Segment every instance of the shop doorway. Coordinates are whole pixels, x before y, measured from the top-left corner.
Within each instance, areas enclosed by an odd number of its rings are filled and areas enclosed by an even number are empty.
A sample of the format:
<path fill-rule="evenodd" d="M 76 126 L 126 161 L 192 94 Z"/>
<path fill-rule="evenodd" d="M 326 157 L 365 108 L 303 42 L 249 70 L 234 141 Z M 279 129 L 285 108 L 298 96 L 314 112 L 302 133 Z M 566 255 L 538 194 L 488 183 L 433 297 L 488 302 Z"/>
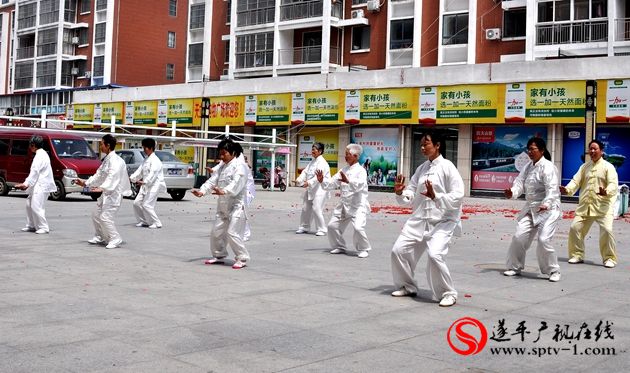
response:
<path fill-rule="evenodd" d="M 457 165 L 458 149 L 458 128 L 453 128 L 449 127 L 447 128 L 432 128 L 429 130 L 417 129 L 413 129 L 413 141 L 411 154 L 412 156 L 412 163 L 411 174 L 415 173 L 416 168 L 427 160 L 420 150 L 421 143 L 421 139 L 424 133 L 428 131 L 441 135 L 444 139 L 445 143 L 445 149 L 443 149 L 442 153 L 445 158 Z"/>

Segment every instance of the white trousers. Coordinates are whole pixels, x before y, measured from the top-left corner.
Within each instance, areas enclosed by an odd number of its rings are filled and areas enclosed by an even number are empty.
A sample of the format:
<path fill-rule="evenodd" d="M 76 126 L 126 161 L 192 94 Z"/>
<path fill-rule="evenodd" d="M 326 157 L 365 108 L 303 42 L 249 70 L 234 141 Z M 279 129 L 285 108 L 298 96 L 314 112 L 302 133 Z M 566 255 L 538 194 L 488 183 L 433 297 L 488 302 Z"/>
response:
<path fill-rule="evenodd" d="M 245 211 L 240 209 L 230 215 L 216 214 L 216 221 L 211 233 L 211 249 L 212 255 L 216 258 L 223 258 L 228 256 L 227 245 L 229 244 L 235 254 L 235 259 L 245 262 L 250 259 L 249 253 L 245 247 L 242 237 L 246 220 Z"/>
<path fill-rule="evenodd" d="M 50 230 L 45 216 L 45 211 L 44 204 L 49 196 L 49 192 L 35 192 L 28 195 L 26 202 L 26 215 L 27 221 L 26 225 L 30 228 Z"/>
<path fill-rule="evenodd" d="M 305 192 L 303 196 L 303 201 L 299 227 L 305 230 L 310 230 L 311 218 L 314 222 L 315 226 L 317 232 L 322 232 L 326 233 L 327 229 L 323 213 L 323 209 L 326 199 L 327 193 L 316 194 L 313 200 L 308 200 L 308 192 Z"/>
<path fill-rule="evenodd" d="M 134 210 L 134 214 L 136 218 L 139 223 L 143 223 L 149 225 L 155 224 L 159 226 L 163 225 L 155 212 L 155 206 L 159 193 L 156 191 L 150 191 L 146 192 L 141 187 L 135 199 L 133 204 Z"/>
<path fill-rule="evenodd" d="M 366 212 L 360 210 L 353 216 L 340 215 L 342 216 L 333 215 L 328 225 L 328 237 L 330 245 L 332 249 L 340 249 L 347 250 L 347 246 L 343 237 L 343 233 L 349 223 L 352 223 L 354 231 L 353 237 L 353 241 L 356 251 L 366 251 L 371 250 L 371 246 L 369 242 L 365 231 L 366 221 Z"/>
<path fill-rule="evenodd" d="M 562 215 L 559 209 L 553 209 L 548 212 L 548 217 L 534 225 L 531 214 L 527 214 L 518 221 L 516 231 L 512 239 L 507 256 L 507 268 L 519 271 L 524 268 L 525 262 L 526 252 L 531 245 L 536 234 L 538 234 L 536 255 L 541 273 L 549 275 L 560 270 L 556 254 L 551 241 L 556 229 L 558 221 Z"/>
<path fill-rule="evenodd" d="M 396 289 L 405 288 L 409 291 L 417 293 L 418 289 L 417 285 L 414 279 L 414 272 L 417 264 L 422 254 L 426 251 L 428 256 L 426 273 L 428 285 L 432 290 L 434 299 L 439 300 L 447 295 L 451 295 L 457 298 L 457 292 L 454 288 L 450 273 L 446 265 L 445 258 L 448 252 L 450 242 L 453 232 L 445 230 L 435 229 L 433 235 L 420 240 L 402 235 L 399 236 L 392 249 L 391 260 L 393 279 Z"/>
<path fill-rule="evenodd" d="M 115 226 L 114 218 L 121 205 L 115 206 L 103 203 L 103 195 L 97 199 L 97 207 L 92 215 L 92 219 L 95 230 L 95 236 L 109 243 L 120 244 L 122 239 Z"/>

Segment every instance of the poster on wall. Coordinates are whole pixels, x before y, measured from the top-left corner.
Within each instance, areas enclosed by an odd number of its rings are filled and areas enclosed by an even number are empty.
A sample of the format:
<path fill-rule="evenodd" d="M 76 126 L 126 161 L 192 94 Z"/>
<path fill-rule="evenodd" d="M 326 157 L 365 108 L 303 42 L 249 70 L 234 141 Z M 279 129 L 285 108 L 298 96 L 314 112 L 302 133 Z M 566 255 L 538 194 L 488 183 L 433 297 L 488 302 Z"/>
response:
<path fill-rule="evenodd" d="M 368 185 L 393 186 L 398 170 L 398 158 L 400 149 L 399 132 L 399 128 L 353 128 L 351 135 L 351 142 L 361 145 L 364 149 L 359 161 L 368 174 Z"/>
<path fill-rule="evenodd" d="M 226 97 L 210 97 L 209 126 L 219 126 L 223 127 L 227 125 L 234 126 L 242 126 L 245 120 L 244 115 L 245 102 L 243 96 L 230 96 Z M 200 124 L 201 121 L 200 115 L 196 115 Z M 201 99 L 196 104 L 201 105 Z M 247 96 L 251 98 L 255 96 Z M 253 100 L 255 106 L 255 99 L 254 101 Z"/>
<path fill-rule="evenodd" d="M 511 84 L 506 84 L 505 103 L 505 121 L 508 123 L 520 123 L 525 122 L 526 116 L 525 102 L 526 98 L 526 83 L 513 83 Z"/>
<path fill-rule="evenodd" d="M 324 152 L 323 157 L 328 162 L 332 176 L 338 169 L 338 154 L 343 152 L 339 149 L 338 139 L 339 133 L 338 129 L 309 128 L 311 129 L 303 129 L 300 133 L 298 145 L 297 170 L 298 174 L 305 168 L 312 159 L 312 153 L 311 155 L 312 145 L 316 142 L 320 142 L 324 144 Z"/>
<path fill-rule="evenodd" d="M 552 117 L 555 123 L 570 123 L 583 122 L 585 113 L 585 81 L 567 81 L 565 82 L 549 82 L 527 83 L 526 88 L 526 121 L 529 123 L 548 123 Z"/>
<path fill-rule="evenodd" d="M 619 180 L 619 184 L 625 184 L 630 186 L 630 166 L 626 161 L 630 154 L 630 128 L 619 126 L 597 126 L 596 138 L 604 143 L 604 153 L 603 157 L 615 167 L 617 171 Z M 562 185 L 566 185 L 584 162 L 585 144 L 585 130 L 581 127 L 568 127 L 564 129 L 562 168 Z"/>
<path fill-rule="evenodd" d="M 499 85 L 491 84 L 485 85 L 466 85 L 444 86 L 437 88 L 437 117 L 438 123 L 478 123 L 481 121 L 488 123 L 497 122 L 498 110 Z"/>
<path fill-rule="evenodd" d="M 420 88 L 419 99 L 419 117 L 418 121 L 422 124 L 432 124 L 436 123 L 437 109 L 437 87 L 426 87 Z"/>
<path fill-rule="evenodd" d="M 607 82 L 606 101 L 606 122 L 630 122 L 630 108 L 629 104 L 630 96 L 630 80 L 610 80 Z"/>
<path fill-rule="evenodd" d="M 472 177 L 471 188 L 477 190 L 502 190 L 511 187 L 514 180 L 530 159 L 527 153 L 527 141 L 532 137 L 539 137 L 546 141 L 547 137 L 547 127 L 512 127 L 476 126 L 473 130 L 472 159 Z"/>

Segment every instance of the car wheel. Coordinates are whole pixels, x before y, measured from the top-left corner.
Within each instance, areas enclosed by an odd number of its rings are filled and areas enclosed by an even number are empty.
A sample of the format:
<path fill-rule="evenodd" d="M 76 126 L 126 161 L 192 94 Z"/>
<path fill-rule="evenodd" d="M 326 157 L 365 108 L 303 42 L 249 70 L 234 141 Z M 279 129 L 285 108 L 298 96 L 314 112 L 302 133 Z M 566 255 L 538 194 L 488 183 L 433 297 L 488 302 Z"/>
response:
<path fill-rule="evenodd" d="M 171 192 L 170 193 L 170 194 L 173 200 L 178 201 L 182 200 L 184 198 L 186 191 L 184 190 L 176 190 Z"/>
<path fill-rule="evenodd" d="M 60 180 L 54 180 L 57 190 L 54 192 L 50 193 L 49 199 L 56 201 L 64 200 L 66 196 L 65 188 L 63 184 Z"/>
<path fill-rule="evenodd" d="M 6 196 L 9 192 L 9 187 L 7 184 L 5 179 L 4 178 L 0 178 L 0 195 L 2 196 Z"/>

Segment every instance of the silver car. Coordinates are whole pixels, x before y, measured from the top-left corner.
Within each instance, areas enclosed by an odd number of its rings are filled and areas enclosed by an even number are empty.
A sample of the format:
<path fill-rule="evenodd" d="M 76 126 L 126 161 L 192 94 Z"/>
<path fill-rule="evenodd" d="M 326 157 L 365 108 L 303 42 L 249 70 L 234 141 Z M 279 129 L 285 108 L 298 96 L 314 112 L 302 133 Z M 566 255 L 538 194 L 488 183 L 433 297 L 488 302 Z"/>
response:
<path fill-rule="evenodd" d="M 186 192 L 194 187 L 195 179 L 194 171 L 192 166 L 182 161 L 171 153 L 166 151 L 155 150 L 155 155 L 162 161 L 164 178 L 168 192 L 175 201 L 182 200 Z M 115 152 L 125 161 L 129 175 L 130 175 L 138 169 L 142 164 L 147 155 L 140 149 L 126 149 Z M 133 199 L 137 193 L 138 187 L 132 183 Z"/>

